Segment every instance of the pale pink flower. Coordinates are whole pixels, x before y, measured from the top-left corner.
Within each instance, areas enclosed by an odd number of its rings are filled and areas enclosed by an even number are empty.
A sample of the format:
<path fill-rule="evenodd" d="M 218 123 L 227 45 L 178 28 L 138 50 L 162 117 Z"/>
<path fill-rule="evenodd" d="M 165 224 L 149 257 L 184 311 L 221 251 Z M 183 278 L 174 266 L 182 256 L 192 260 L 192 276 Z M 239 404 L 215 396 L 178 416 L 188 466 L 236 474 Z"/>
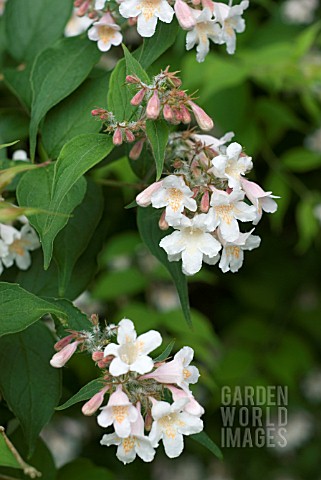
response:
<path fill-rule="evenodd" d="M 186 40 L 186 49 L 190 50 L 196 45 L 197 45 L 196 49 L 197 53 L 196 58 L 198 62 L 203 62 L 210 49 L 210 40 L 214 42 L 214 43 L 218 43 L 220 28 L 216 21 L 212 19 L 212 11 L 208 8 L 204 8 L 204 10 L 193 10 L 194 20 L 195 18 L 195 24 L 193 28 L 187 33 Z"/>
<path fill-rule="evenodd" d="M 156 191 L 162 187 L 163 181 L 161 180 L 162 181 L 155 182 L 149 186 L 139 194 L 136 197 L 136 201 L 138 205 L 142 207 L 146 207 L 150 205 L 152 196 Z"/>
<path fill-rule="evenodd" d="M 114 393 L 110 395 L 107 405 L 100 410 L 102 410 L 97 419 L 98 424 L 103 427 L 107 427 L 113 424 L 117 435 L 121 438 L 125 438 L 130 436 L 132 424 L 138 419 L 138 410 L 131 403 L 127 395 L 122 390 L 121 386 L 119 385 Z"/>
<path fill-rule="evenodd" d="M 196 23 L 195 19 L 193 15 L 193 10 L 182 0 L 176 0 L 174 6 L 175 13 L 178 21 L 181 27 L 186 30 L 192 28 L 195 24 Z"/>
<path fill-rule="evenodd" d="M 245 22 L 242 16 L 244 10 L 248 8 L 249 4 L 249 0 L 243 0 L 239 5 L 229 6 L 223 3 L 215 2 L 214 5 L 214 9 L 215 19 L 221 26 L 220 32 L 216 43 L 222 44 L 226 44 L 228 54 L 234 54 L 236 47 L 236 36 L 235 32 L 240 33 L 244 32 L 245 28 Z"/>
<path fill-rule="evenodd" d="M 152 37 L 155 32 L 158 19 L 163 22 L 167 23 L 171 23 L 174 15 L 174 11 L 173 9 L 166 0 L 123 0 L 119 7 L 120 14 L 125 18 L 133 18 L 137 17 L 137 32 L 143 37 Z"/>
<path fill-rule="evenodd" d="M 243 263 L 244 257 L 244 251 L 246 250 L 250 251 L 258 247 L 259 247 L 261 240 L 259 236 L 251 235 L 254 229 L 247 233 L 240 233 L 239 237 L 233 242 L 225 242 L 222 238 L 220 239 L 222 243 L 223 247 L 219 264 L 219 268 L 225 273 L 229 271 L 233 273 L 237 272 L 241 267 Z"/>
<path fill-rule="evenodd" d="M 195 399 L 191 392 L 187 392 L 172 385 L 166 385 L 166 389 L 167 388 L 171 391 L 174 402 L 175 401 L 182 399 L 186 399 L 189 401 L 183 407 L 184 411 L 192 415 L 198 416 L 199 417 L 203 415 L 204 413 L 204 409 Z"/>
<path fill-rule="evenodd" d="M 262 216 L 263 211 L 269 213 L 273 213 L 277 210 L 278 204 L 272 199 L 281 197 L 273 195 L 272 196 L 272 192 L 265 192 L 259 185 L 244 178 L 242 178 L 241 181 L 243 190 L 244 190 L 247 197 L 255 207 L 257 211 L 257 215 L 253 222 L 255 226 L 260 220 Z"/>
<path fill-rule="evenodd" d="M 251 157 L 242 154 L 242 146 L 234 141 L 226 149 L 226 153 L 218 155 L 213 158 L 211 162 L 213 166 L 208 172 L 214 174 L 217 178 L 226 179 L 230 188 L 236 189 L 240 189 L 241 185 L 241 179 L 243 175 L 252 169 L 253 165 Z"/>
<path fill-rule="evenodd" d="M 112 46 L 117 46 L 121 44 L 122 40 L 122 35 L 120 32 L 120 27 L 115 22 L 112 16 L 108 12 L 97 22 L 95 22 L 88 32 L 88 38 L 93 41 L 98 41 L 97 45 L 99 49 L 103 52 L 109 51 Z"/>
<path fill-rule="evenodd" d="M 210 130 L 214 127 L 214 123 L 212 119 L 208 116 L 204 110 L 192 101 L 189 101 L 188 103 L 192 110 L 196 120 L 200 128 L 205 131 Z"/>
<path fill-rule="evenodd" d="M 88 401 L 83 405 L 82 409 L 82 413 L 87 416 L 93 415 L 98 409 L 102 404 L 104 400 L 104 395 L 110 388 L 109 384 L 102 389 L 102 390 L 97 393 Z"/>

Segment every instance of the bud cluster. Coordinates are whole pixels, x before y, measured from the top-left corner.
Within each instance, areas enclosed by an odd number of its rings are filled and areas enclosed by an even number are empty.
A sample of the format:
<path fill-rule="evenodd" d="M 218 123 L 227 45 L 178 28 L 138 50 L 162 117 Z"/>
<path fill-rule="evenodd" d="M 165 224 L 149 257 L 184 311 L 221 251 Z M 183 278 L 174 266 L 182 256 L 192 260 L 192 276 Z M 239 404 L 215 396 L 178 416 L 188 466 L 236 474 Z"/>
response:
<path fill-rule="evenodd" d="M 124 141 L 129 142 L 139 141 L 134 145 L 129 155 L 132 160 L 139 158 L 146 137 L 145 132 L 146 120 L 155 120 L 162 118 L 169 123 L 177 125 L 178 123 L 188 124 L 192 121 L 191 114 L 192 112 L 196 121 L 201 129 L 205 131 L 211 130 L 214 125 L 213 120 L 206 114 L 204 110 L 193 101 L 193 97 L 180 88 L 182 83 L 177 74 L 179 72 L 170 72 L 168 67 L 163 71 L 153 77 L 150 85 L 143 82 L 137 77 L 129 74 L 126 78 L 127 85 L 134 85 L 137 91 L 130 101 L 131 105 L 139 108 L 138 112 L 139 120 L 127 122 L 126 121 L 118 122 L 113 113 L 103 109 L 99 108 L 92 110 L 92 115 L 97 117 L 104 122 L 106 132 L 113 133 L 113 143 L 120 146 Z"/>
<path fill-rule="evenodd" d="M 201 270 L 202 262 L 213 265 L 219 262 L 219 268 L 224 272 L 237 272 L 243 263 L 244 250 L 252 250 L 260 245 L 260 237 L 252 235 L 253 229 L 243 234 L 240 230 L 239 222 L 252 222 L 255 226 L 262 217 L 263 211 L 272 213 L 276 211 L 277 205 L 271 192 L 266 192 L 257 184 L 246 179 L 244 175 L 252 169 L 252 159 L 244 153 L 241 145 L 235 142 L 225 146 L 235 134 L 229 133 L 220 139 L 207 135 L 201 135 L 189 131 L 171 134 L 166 157 L 166 176 L 148 187 L 136 197 L 137 204 L 142 207 L 151 205 L 155 208 L 164 209 L 160 217 L 159 226 L 163 231 L 172 226 L 174 232 L 164 237 L 159 244 L 167 253 L 169 261 L 182 261 L 183 274 L 192 275 Z M 245 196 L 250 203 L 244 201 Z"/>
<path fill-rule="evenodd" d="M 171 23 L 175 15 L 181 28 L 187 31 L 186 42 L 186 49 L 189 50 L 197 44 L 197 61 L 202 62 L 209 51 L 211 41 L 216 44 L 226 44 L 228 54 L 234 54 L 236 46 L 236 32 L 241 34 L 245 29 L 245 22 L 242 17 L 243 11 L 249 7 L 249 0 L 242 0 L 239 5 L 232 6 L 232 1 L 227 4 L 210 0 L 159 0 L 155 1 L 145 0 L 117 0 L 112 3 L 106 0 L 75 0 L 74 5 L 78 18 L 87 18 L 89 22 L 94 22 L 88 32 L 89 39 L 98 42 L 98 48 L 102 51 L 107 51 L 113 46 L 121 45 L 122 40 L 121 27 L 137 25 L 137 32 L 143 37 L 152 37 L 155 32 L 158 20 L 167 23 Z"/>
<path fill-rule="evenodd" d="M 204 428 L 201 418 L 205 409 L 195 400 L 188 386 L 197 382 L 199 375 L 198 369 L 190 364 L 193 358 L 194 352 L 190 347 L 183 347 L 170 361 L 161 358 L 153 360 L 148 354 L 161 345 L 162 338 L 159 332 L 152 330 L 137 337 L 133 322 L 128 319 L 121 320 L 117 326 L 109 325 L 101 329 L 96 316 L 94 315 L 92 331 L 73 332 L 56 343 L 55 347 L 58 352 L 51 358 L 52 367 L 61 368 L 77 350 L 89 352 L 93 360 L 101 370 L 101 389 L 82 406 L 83 415 L 92 415 L 100 408 L 97 421 L 100 426 L 105 428 L 113 426 L 114 432 L 103 435 L 100 444 L 108 446 L 117 445 L 117 457 L 125 464 L 132 462 L 138 456 L 146 462 L 152 461 L 155 455 L 155 450 L 162 439 L 166 453 L 171 459 L 179 456 L 183 450 L 183 436 L 198 433 Z M 101 408 L 106 394 L 110 395 L 107 404 Z M 112 336 L 117 334 L 117 343 L 112 343 Z"/>

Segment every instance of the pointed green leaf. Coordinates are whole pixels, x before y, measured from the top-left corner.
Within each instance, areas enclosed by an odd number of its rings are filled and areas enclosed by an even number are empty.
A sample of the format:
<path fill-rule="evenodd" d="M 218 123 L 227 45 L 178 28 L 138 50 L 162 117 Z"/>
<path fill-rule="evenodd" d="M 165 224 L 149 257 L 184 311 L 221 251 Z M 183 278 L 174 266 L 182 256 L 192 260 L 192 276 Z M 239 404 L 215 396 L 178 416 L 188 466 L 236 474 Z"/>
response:
<path fill-rule="evenodd" d="M 166 252 L 159 246 L 159 243 L 163 237 L 171 233 L 160 230 L 158 224 L 160 216 L 160 211 L 149 207 L 145 208 L 139 207 L 137 214 L 137 223 L 139 232 L 142 239 L 151 252 L 167 269 L 171 275 L 175 284 L 180 300 L 183 312 L 187 323 L 191 326 L 188 292 L 186 276 L 182 272 L 181 262 L 169 262 Z"/>
<path fill-rule="evenodd" d="M 223 459 L 223 455 L 220 449 L 203 430 L 202 432 L 195 434 L 191 435 L 190 438 L 191 438 L 199 443 L 205 447 L 214 454 L 217 458 L 221 460 Z"/>
<path fill-rule="evenodd" d="M 60 397 L 60 371 L 50 366 L 50 359 L 54 353 L 53 344 L 53 336 L 47 327 L 41 323 L 37 323 L 22 332 L 11 335 L 6 335 L 0 339 L 0 390 L 8 405 L 20 422 L 31 454 L 37 438 L 41 430 L 51 417 Z M 24 309 L 20 304 L 20 315 Z"/>
<path fill-rule="evenodd" d="M 41 208 L 51 213 L 48 214 L 40 213 L 34 215 L 30 215 L 29 218 L 31 224 L 39 234 L 44 254 L 44 258 L 45 270 L 49 266 L 53 250 L 53 242 L 57 235 L 68 223 L 69 217 L 77 205 L 81 203 L 86 191 L 86 182 L 85 178 L 79 178 L 78 180 L 61 200 L 56 209 L 52 202 L 52 193 L 54 186 L 54 176 L 55 166 L 51 164 L 47 166 L 30 172 L 22 177 L 18 185 L 17 192 L 17 197 L 19 205 L 28 207 Z"/>
<path fill-rule="evenodd" d="M 57 407 L 56 406 L 56 410 L 63 410 L 75 404 L 89 399 L 103 388 L 104 384 L 102 380 L 100 379 L 95 379 L 90 382 L 79 390 L 76 394 L 63 404 Z"/>
<path fill-rule="evenodd" d="M 3 427 L 0 426 L 0 466 L 2 466 L 14 468 L 21 469 L 22 467 L 17 460 L 10 449 L 9 448 L 5 440 Z"/>
<path fill-rule="evenodd" d="M 154 362 L 160 362 L 165 360 L 169 357 L 171 353 L 175 343 L 175 339 L 171 341 L 165 349 L 158 357 L 154 359 Z"/>
<path fill-rule="evenodd" d="M 85 79 L 93 67 L 99 59 L 101 54 L 95 43 L 87 39 L 78 37 L 72 37 L 61 40 L 54 46 L 47 49 L 40 53 L 36 60 L 31 73 L 31 83 L 33 95 L 31 112 L 30 135 L 30 143 L 31 159 L 34 159 L 37 132 L 40 121 L 50 109 L 76 89 Z"/>
<path fill-rule="evenodd" d="M 62 317 L 66 317 L 66 314 L 62 308 L 58 306 L 55 306 L 25 290 L 16 284 L 1 282 L 0 285 L 0 303 L 1 307 L 0 314 L 0 336 L 21 331 L 25 329 L 38 320 L 44 315 L 48 313 L 52 313 Z"/>
<path fill-rule="evenodd" d="M 168 142 L 169 130 L 167 123 L 163 120 L 152 121 L 151 119 L 146 122 L 146 133 L 151 146 L 156 165 L 156 180 L 160 180 L 159 179 L 163 171 L 163 167 L 164 163 L 166 146 Z"/>
<path fill-rule="evenodd" d="M 124 55 L 125 55 L 126 69 L 126 75 L 132 75 L 136 76 L 143 82 L 148 84 L 150 80 L 149 77 L 141 65 L 134 57 L 129 51 L 125 45 L 123 45 Z"/>

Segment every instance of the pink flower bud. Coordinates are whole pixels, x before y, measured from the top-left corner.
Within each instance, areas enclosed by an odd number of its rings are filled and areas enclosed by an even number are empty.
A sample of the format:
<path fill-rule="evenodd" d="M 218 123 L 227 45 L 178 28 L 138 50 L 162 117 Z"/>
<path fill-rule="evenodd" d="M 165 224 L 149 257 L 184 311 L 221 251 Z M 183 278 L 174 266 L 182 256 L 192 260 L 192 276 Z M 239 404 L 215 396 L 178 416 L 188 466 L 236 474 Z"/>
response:
<path fill-rule="evenodd" d="M 176 0 L 174 7 L 177 19 L 180 25 L 183 29 L 189 29 L 195 26 L 196 22 L 193 15 L 192 10 L 183 0 Z"/>
<path fill-rule="evenodd" d="M 129 130 L 125 130 L 125 132 L 126 140 L 130 143 L 135 141 L 135 135 Z"/>
<path fill-rule="evenodd" d="M 151 429 L 153 421 L 153 419 L 150 411 L 146 414 L 145 418 L 144 427 L 147 432 L 149 432 Z"/>
<path fill-rule="evenodd" d="M 130 26 L 134 26 L 138 23 L 137 22 L 138 17 L 130 17 L 128 20 L 128 25 Z"/>
<path fill-rule="evenodd" d="M 90 3 L 90 1 L 88 0 L 84 2 L 79 8 L 77 12 L 77 15 L 80 17 L 84 16 L 86 13 L 89 7 Z"/>
<path fill-rule="evenodd" d="M 188 102 L 194 114 L 196 120 L 199 126 L 202 130 L 211 130 L 214 126 L 213 120 L 206 114 L 204 110 L 192 101 Z"/>
<path fill-rule="evenodd" d="M 135 76 L 131 75 L 127 75 L 126 78 L 126 82 L 131 84 L 135 84 L 139 83 L 139 79 Z"/>
<path fill-rule="evenodd" d="M 137 160 L 139 157 L 142 151 L 145 140 L 146 139 L 142 139 L 135 143 L 135 144 L 130 151 L 129 156 L 130 159 L 133 160 Z"/>
<path fill-rule="evenodd" d="M 182 112 L 177 108 L 173 108 L 174 115 L 174 119 L 175 123 L 179 123 L 182 122 L 183 118 Z"/>
<path fill-rule="evenodd" d="M 154 90 L 154 92 L 152 96 L 149 100 L 147 104 L 146 114 L 148 119 L 155 120 L 159 117 L 160 111 L 160 101 L 157 90 Z"/>
<path fill-rule="evenodd" d="M 99 392 L 93 396 L 90 400 L 83 405 L 82 409 L 82 413 L 87 416 L 93 415 L 96 412 L 103 402 L 105 393 L 111 387 L 108 385 Z"/>
<path fill-rule="evenodd" d="M 201 3 L 201 0 L 192 0 L 193 5 L 197 6 L 198 5 Z"/>
<path fill-rule="evenodd" d="M 192 197 L 194 200 L 197 196 L 199 192 L 199 188 L 197 187 L 195 187 L 191 190 L 193 191 L 193 195 Z"/>
<path fill-rule="evenodd" d="M 76 342 L 71 343 L 64 347 L 64 348 L 54 355 L 50 361 L 51 366 L 56 368 L 60 368 L 64 366 L 67 362 L 70 359 L 77 349 L 78 344 L 81 343 L 78 341 L 74 341 Z"/>
<path fill-rule="evenodd" d="M 76 8 L 80 7 L 80 6 L 83 2 L 85 0 L 75 0 L 74 3 L 74 7 Z"/>
<path fill-rule="evenodd" d="M 169 227 L 168 221 L 167 223 L 165 216 L 166 215 L 166 211 L 164 210 L 161 216 L 158 224 L 160 229 L 163 230 L 167 230 Z"/>
<path fill-rule="evenodd" d="M 136 106 L 140 105 L 143 100 L 146 93 L 146 91 L 145 89 L 141 89 L 141 90 L 137 92 L 131 100 L 131 105 Z"/>
<path fill-rule="evenodd" d="M 174 113 L 170 105 L 166 104 L 165 104 L 163 108 L 163 115 L 165 120 L 169 122 L 173 122 L 172 121 L 174 117 Z"/>
<path fill-rule="evenodd" d="M 96 362 L 97 361 L 102 360 L 104 356 L 104 353 L 101 351 L 96 351 L 92 353 L 92 360 Z"/>
<path fill-rule="evenodd" d="M 181 109 L 182 118 L 182 122 L 185 124 L 189 124 L 191 121 L 191 117 L 190 113 L 185 105 L 182 105 L 180 111 Z"/>
<path fill-rule="evenodd" d="M 114 356 L 110 355 L 107 356 L 103 358 L 99 361 L 97 362 L 97 366 L 102 369 L 107 367 L 106 366 L 114 359 Z"/>
<path fill-rule="evenodd" d="M 142 207 L 146 207 L 151 204 L 151 197 L 153 193 L 157 191 L 161 187 L 163 182 L 161 181 L 157 181 L 159 182 L 155 182 L 149 186 L 139 194 L 136 197 L 136 201 L 138 205 Z"/>
<path fill-rule="evenodd" d="M 57 351 L 59 351 L 61 350 L 71 342 L 74 337 L 72 336 L 74 335 L 69 335 L 61 339 L 54 345 L 54 349 Z"/>
<path fill-rule="evenodd" d="M 215 4 L 214 3 L 212 0 L 201 0 L 202 2 L 203 7 L 204 9 L 207 8 L 212 12 L 214 11 Z"/>
<path fill-rule="evenodd" d="M 122 132 L 120 128 L 118 127 L 117 127 L 114 133 L 113 138 L 113 144 L 117 146 L 121 145 L 123 142 Z"/>
<path fill-rule="evenodd" d="M 200 209 L 203 213 L 207 213 L 209 211 L 210 205 L 210 201 L 209 192 L 207 191 L 205 191 L 201 200 Z"/>

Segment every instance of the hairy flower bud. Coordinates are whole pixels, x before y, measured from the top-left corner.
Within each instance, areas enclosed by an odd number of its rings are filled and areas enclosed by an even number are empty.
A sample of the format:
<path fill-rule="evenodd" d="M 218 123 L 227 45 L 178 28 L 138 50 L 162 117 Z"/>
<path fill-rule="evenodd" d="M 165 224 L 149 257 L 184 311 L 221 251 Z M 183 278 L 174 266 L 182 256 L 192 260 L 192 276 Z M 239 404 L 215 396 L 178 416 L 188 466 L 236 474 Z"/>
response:
<path fill-rule="evenodd" d="M 117 146 L 121 145 L 123 142 L 122 132 L 120 128 L 118 127 L 117 127 L 114 133 L 113 138 L 113 144 Z"/>
<path fill-rule="evenodd" d="M 131 100 L 131 105 L 136 106 L 140 105 L 143 100 L 146 93 L 146 90 L 144 89 L 142 89 L 138 91 Z"/>
<path fill-rule="evenodd" d="M 129 130 L 125 130 L 125 134 L 127 142 L 129 142 L 130 143 L 135 141 L 135 135 Z"/>
<path fill-rule="evenodd" d="M 142 151 L 145 140 L 146 139 L 142 139 L 135 143 L 135 144 L 132 148 L 129 153 L 129 158 L 132 160 L 137 160 L 139 157 Z"/>
<path fill-rule="evenodd" d="M 214 126 L 213 120 L 206 114 L 204 110 L 192 101 L 191 100 L 188 102 L 194 114 L 196 120 L 198 124 L 201 129 L 207 131 L 207 130 L 211 130 Z"/>
<path fill-rule="evenodd" d="M 110 388 L 109 384 L 108 386 L 104 387 L 101 391 L 96 394 L 88 401 L 83 405 L 82 409 L 82 413 L 87 416 L 93 415 L 98 409 L 102 404 L 104 399 L 105 392 Z"/>
<path fill-rule="evenodd" d="M 174 117 L 174 113 L 170 105 L 166 104 L 165 104 L 163 108 L 163 115 L 165 120 L 169 122 L 173 122 L 172 121 Z"/>
<path fill-rule="evenodd" d="M 140 80 L 135 76 L 131 75 L 127 75 L 126 78 L 126 82 L 132 84 L 136 84 L 140 82 Z"/>
<path fill-rule="evenodd" d="M 77 347 L 80 342 L 76 341 L 70 344 L 69 344 L 63 348 L 57 353 L 54 355 L 50 361 L 51 366 L 56 367 L 54 368 L 59 368 L 63 367 L 76 351 Z"/>
<path fill-rule="evenodd" d="M 208 190 L 207 192 L 206 190 L 202 197 L 200 206 L 200 210 L 204 213 L 206 213 L 209 211 L 210 205 L 210 198 Z"/>
<path fill-rule="evenodd" d="M 182 105 L 180 109 L 182 116 L 182 122 L 185 124 L 189 124 L 191 121 L 191 117 L 190 113 L 185 105 Z"/>
<path fill-rule="evenodd" d="M 92 354 L 92 360 L 96 362 L 97 361 L 99 361 L 103 359 L 104 357 L 104 353 L 101 351 L 94 351 Z"/>
<path fill-rule="evenodd" d="M 72 336 L 74 335 L 69 335 L 61 339 L 54 345 L 54 349 L 57 351 L 59 351 L 61 350 L 71 342 L 74 337 Z"/>
<path fill-rule="evenodd" d="M 154 90 L 154 92 L 152 96 L 149 100 L 147 104 L 146 114 L 148 119 L 155 120 L 159 117 L 160 111 L 160 101 L 157 90 Z"/>

